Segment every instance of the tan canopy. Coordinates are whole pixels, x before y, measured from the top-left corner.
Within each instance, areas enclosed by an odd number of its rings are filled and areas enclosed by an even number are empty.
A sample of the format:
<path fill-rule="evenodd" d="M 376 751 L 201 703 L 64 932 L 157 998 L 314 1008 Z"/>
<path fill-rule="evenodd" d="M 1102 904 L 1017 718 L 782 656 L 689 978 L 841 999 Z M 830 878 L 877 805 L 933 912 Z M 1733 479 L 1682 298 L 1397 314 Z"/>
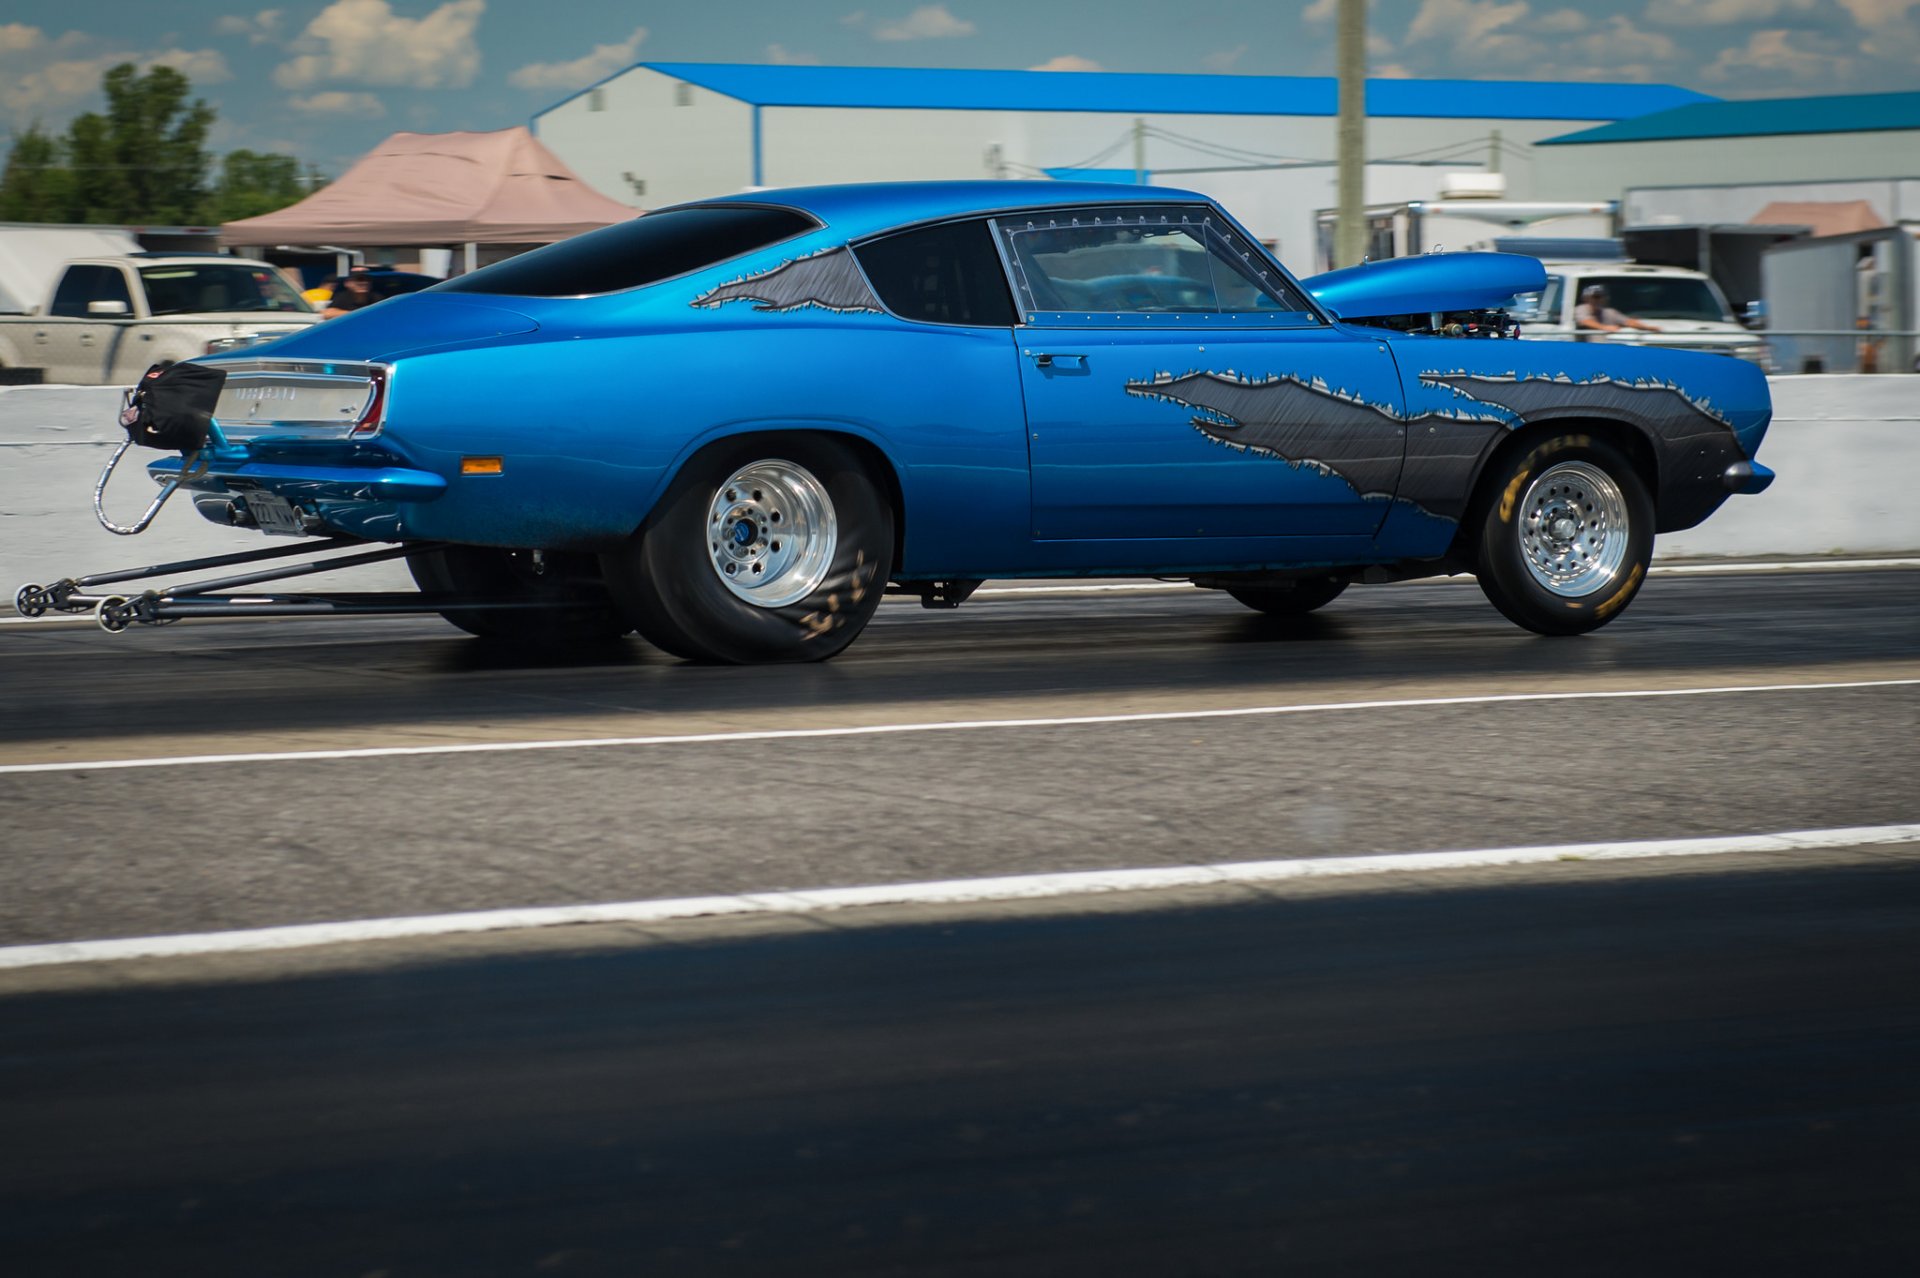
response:
<path fill-rule="evenodd" d="M 1886 225 L 1867 200 L 1849 201 L 1776 201 L 1765 206 L 1751 221 L 1758 225 L 1809 226 L 1814 238 L 1877 229 Z"/>
<path fill-rule="evenodd" d="M 640 211 L 594 191 L 521 126 L 493 132 L 397 133 L 370 152 L 333 183 L 287 209 L 222 225 L 219 238 L 223 245 L 325 244 L 351 247 L 477 243 L 545 243 L 632 218 Z"/>

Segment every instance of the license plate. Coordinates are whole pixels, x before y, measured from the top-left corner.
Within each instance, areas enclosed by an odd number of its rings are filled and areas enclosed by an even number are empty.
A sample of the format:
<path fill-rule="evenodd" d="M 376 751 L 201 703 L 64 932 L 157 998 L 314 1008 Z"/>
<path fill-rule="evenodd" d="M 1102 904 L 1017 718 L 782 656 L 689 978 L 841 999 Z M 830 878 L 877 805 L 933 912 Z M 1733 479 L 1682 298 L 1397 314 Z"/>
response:
<path fill-rule="evenodd" d="M 252 491 L 245 495 L 246 506 L 260 530 L 270 535 L 303 536 L 307 533 L 296 511 L 288 501 L 276 495 L 261 491 Z"/>

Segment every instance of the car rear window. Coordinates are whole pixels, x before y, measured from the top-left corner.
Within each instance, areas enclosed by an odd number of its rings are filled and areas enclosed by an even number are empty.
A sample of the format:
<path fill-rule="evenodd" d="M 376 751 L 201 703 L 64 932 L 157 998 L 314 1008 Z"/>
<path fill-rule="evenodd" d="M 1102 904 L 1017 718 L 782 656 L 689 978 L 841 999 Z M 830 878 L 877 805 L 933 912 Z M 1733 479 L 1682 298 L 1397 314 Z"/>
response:
<path fill-rule="evenodd" d="M 855 254 L 884 303 L 899 317 L 926 322 L 976 326 L 1012 327 L 1017 321 L 1000 257 L 984 220 L 945 224 L 898 234 L 858 246 Z"/>
<path fill-rule="evenodd" d="M 795 210 L 752 206 L 710 206 L 666 210 L 578 236 L 503 261 L 440 284 L 435 291 L 538 297 L 565 297 L 610 293 L 657 282 L 715 264 L 815 228 L 812 220 Z"/>

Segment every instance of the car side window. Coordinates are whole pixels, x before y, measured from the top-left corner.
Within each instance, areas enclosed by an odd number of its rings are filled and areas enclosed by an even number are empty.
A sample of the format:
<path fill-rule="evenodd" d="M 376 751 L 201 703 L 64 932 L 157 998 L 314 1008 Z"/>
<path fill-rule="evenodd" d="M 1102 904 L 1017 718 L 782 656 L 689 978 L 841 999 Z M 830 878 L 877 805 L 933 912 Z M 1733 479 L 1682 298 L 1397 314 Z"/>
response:
<path fill-rule="evenodd" d="M 89 316 L 88 304 L 95 301 L 118 301 L 126 304 L 131 315 L 131 298 L 124 275 L 115 267 L 92 265 L 76 265 L 68 269 L 62 278 L 49 309 L 49 315 L 85 318 Z"/>
<path fill-rule="evenodd" d="M 1011 328 L 1017 321 L 1003 266 L 985 220 L 948 223 L 899 233 L 856 246 L 854 253 L 880 299 L 898 317 L 921 322 Z"/>
<path fill-rule="evenodd" d="M 1565 277 L 1558 275 L 1549 275 L 1538 302 L 1535 315 L 1535 323 L 1553 324 L 1559 322 Z"/>
<path fill-rule="evenodd" d="M 1065 210 L 996 219 L 1013 269 L 1020 306 L 1030 321 L 1047 315 L 1189 322 L 1287 324 L 1316 322 L 1310 307 L 1276 267 L 1208 208 L 1133 207 L 1114 210 Z"/>

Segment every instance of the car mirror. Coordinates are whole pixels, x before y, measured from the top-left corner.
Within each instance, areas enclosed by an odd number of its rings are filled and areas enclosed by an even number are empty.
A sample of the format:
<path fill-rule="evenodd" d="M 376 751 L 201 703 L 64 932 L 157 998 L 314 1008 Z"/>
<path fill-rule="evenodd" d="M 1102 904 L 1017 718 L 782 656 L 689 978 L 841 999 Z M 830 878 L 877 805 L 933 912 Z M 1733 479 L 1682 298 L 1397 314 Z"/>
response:
<path fill-rule="evenodd" d="M 96 300 L 88 302 L 87 313 L 93 316 L 125 316 L 131 311 L 128 302 L 117 300 Z"/>

